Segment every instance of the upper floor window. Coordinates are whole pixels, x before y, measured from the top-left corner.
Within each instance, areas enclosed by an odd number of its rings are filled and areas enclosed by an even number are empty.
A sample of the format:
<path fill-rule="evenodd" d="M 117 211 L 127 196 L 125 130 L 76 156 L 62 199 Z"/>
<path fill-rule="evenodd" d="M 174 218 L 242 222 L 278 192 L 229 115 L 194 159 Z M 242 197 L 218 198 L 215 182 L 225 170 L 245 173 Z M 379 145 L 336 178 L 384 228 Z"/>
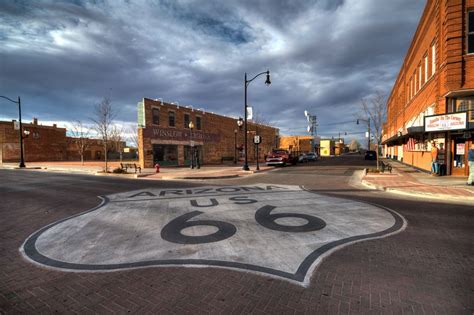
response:
<path fill-rule="evenodd" d="M 190 115 L 188 114 L 184 114 L 184 128 L 185 128 L 189 129 L 190 117 Z"/>
<path fill-rule="evenodd" d="M 467 37 L 468 35 L 467 42 L 467 53 L 474 53 L 474 10 L 468 12 L 468 26 Z"/>
<path fill-rule="evenodd" d="M 425 55 L 424 58 L 424 82 L 426 83 L 428 79 L 428 55 Z"/>
<path fill-rule="evenodd" d="M 156 125 L 159 125 L 160 121 L 159 116 L 159 109 L 157 108 L 153 108 L 152 111 L 152 123 Z"/>
<path fill-rule="evenodd" d="M 202 128 L 202 124 L 201 117 L 197 116 L 196 119 L 196 128 L 197 130 L 201 130 Z"/>
<path fill-rule="evenodd" d="M 418 84 L 419 82 L 418 90 L 420 90 L 422 85 L 422 74 L 421 63 L 418 67 L 419 79 Z"/>
<path fill-rule="evenodd" d="M 417 78 L 417 74 L 415 70 L 413 77 L 414 75 L 414 93 L 415 95 L 418 90 Z"/>
<path fill-rule="evenodd" d="M 434 41 L 431 47 L 431 53 L 432 51 L 431 58 L 431 75 L 433 75 L 436 71 L 436 46 Z"/>
<path fill-rule="evenodd" d="M 168 126 L 171 127 L 175 127 L 175 112 L 170 111 L 168 114 Z"/>

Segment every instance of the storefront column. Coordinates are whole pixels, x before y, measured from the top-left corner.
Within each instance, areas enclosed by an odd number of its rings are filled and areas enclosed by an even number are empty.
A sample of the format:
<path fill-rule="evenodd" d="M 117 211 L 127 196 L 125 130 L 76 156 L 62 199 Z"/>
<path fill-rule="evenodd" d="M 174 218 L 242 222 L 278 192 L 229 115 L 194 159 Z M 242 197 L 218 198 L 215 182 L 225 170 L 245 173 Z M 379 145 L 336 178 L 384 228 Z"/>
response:
<path fill-rule="evenodd" d="M 446 162 L 446 175 L 451 175 L 452 159 L 452 152 L 451 133 L 448 131 L 445 136 L 445 145 L 446 159 L 445 164 Z"/>

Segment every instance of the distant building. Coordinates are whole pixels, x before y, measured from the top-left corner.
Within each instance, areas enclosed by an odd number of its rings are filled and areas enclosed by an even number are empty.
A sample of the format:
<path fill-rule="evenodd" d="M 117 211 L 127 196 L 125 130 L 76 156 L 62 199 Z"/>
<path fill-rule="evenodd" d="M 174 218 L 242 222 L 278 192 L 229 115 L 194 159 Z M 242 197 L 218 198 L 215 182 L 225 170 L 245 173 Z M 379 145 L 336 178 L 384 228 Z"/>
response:
<path fill-rule="evenodd" d="M 58 161 L 75 160 L 80 160 L 80 154 L 78 145 L 73 137 L 68 137 L 66 128 L 61 128 L 54 124 L 51 126 L 42 125 L 38 124 L 38 119 L 34 118 L 32 123 L 23 123 L 23 131 L 29 131 L 29 136 L 23 139 L 24 147 L 24 157 L 26 162 Z M 0 163 L 12 163 L 20 161 L 20 151 L 19 130 L 15 130 L 15 121 L 0 121 Z M 98 139 L 84 139 L 87 143 L 87 148 L 84 153 L 84 160 L 104 160 L 102 140 Z M 114 153 L 114 146 L 110 145 L 112 157 L 117 159 L 120 153 Z M 121 142 L 121 147 L 125 147 L 125 142 Z M 126 157 L 132 156 L 129 153 Z"/>
<path fill-rule="evenodd" d="M 334 139 L 321 139 L 320 144 L 320 152 L 321 156 L 334 156 L 335 154 L 335 143 Z"/>
<path fill-rule="evenodd" d="M 138 126 L 139 158 L 141 167 L 152 167 L 157 163 L 163 166 L 190 166 L 192 147 L 197 150 L 199 158 L 201 164 L 219 164 L 225 162 L 232 163 L 235 158 L 242 160 L 244 156 L 244 129 L 237 126 L 237 119 L 216 114 L 200 109 L 163 102 L 159 100 L 144 98 L 138 104 Z M 259 160 L 263 162 L 265 154 L 278 145 L 278 129 L 270 126 L 248 122 L 248 159 L 250 163 L 256 161 L 256 147 L 253 143 L 254 136 L 258 134 L 262 139 L 259 149 Z M 189 128 L 189 122 L 193 122 L 194 128 Z"/>
<path fill-rule="evenodd" d="M 431 170 L 431 142 L 435 141 L 440 150 L 439 161 L 448 175 L 468 175 L 467 152 L 474 135 L 474 0 L 456 1 L 441 0 L 443 1 L 428 0 L 417 29 L 387 103 L 387 120 L 383 127 L 383 135 L 384 155 L 425 170 Z"/>

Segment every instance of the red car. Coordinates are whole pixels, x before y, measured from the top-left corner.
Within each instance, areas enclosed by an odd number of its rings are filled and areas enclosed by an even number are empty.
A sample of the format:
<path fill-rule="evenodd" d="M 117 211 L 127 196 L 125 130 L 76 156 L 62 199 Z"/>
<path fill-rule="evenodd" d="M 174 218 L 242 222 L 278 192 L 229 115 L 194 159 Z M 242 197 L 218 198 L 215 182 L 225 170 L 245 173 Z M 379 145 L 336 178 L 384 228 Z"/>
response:
<path fill-rule="evenodd" d="M 289 163 L 294 164 L 296 164 L 297 158 L 298 157 L 293 157 L 293 156 L 289 151 L 280 149 L 275 149 L 270 152 L 267 156 L 266 160 L 266 164 L 267 166 L 278 165 L 285 166 Z"/>

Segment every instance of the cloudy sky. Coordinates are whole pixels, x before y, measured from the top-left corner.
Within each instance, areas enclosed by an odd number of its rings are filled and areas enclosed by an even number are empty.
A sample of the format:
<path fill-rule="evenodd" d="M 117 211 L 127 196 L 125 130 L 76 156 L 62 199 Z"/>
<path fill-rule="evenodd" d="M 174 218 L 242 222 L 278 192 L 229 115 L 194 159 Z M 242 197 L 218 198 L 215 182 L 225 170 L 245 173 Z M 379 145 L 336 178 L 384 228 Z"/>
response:
<path fill-rule="evenodd" d="M 0 94 L 13 98 L 21 95 L 24 120 L 30 120 L 37 116 L 42 123 L 57 122 L 61 125 L 76 119 L 89 121 L 95 105 L 104 97 L 109 97 L 118 112 L 118 121 L 131 124 L 136 122 L 136 103 L 144 97 L 157 98 L 234 117 L 243 116 L 243 81 L 245 72 L 252 76 L 269 68 L 273 84 L 265 87 L 263 75 L 250 84 L 248 96 L 249 102 L 263 119 L 280 128 L 282 134 L 305 134 L 307 124 L 303 113 L 305 109 L 319 118 L 318 134 L 335 137 L 340 131 L 363 140 L 364 126 L 355 125 L 355 118 L 360 109 L 360 99 L 371 95 L 377 90 L 389 94 L 425 6 L 426 0 L 299 0 L 183 1 L 179 0 L 135 1 L 16 1 L 8 0 L 0 2 Z M 0 101 L 0 120 L 17 119 L 17 111 L 13 103 Z"/>

